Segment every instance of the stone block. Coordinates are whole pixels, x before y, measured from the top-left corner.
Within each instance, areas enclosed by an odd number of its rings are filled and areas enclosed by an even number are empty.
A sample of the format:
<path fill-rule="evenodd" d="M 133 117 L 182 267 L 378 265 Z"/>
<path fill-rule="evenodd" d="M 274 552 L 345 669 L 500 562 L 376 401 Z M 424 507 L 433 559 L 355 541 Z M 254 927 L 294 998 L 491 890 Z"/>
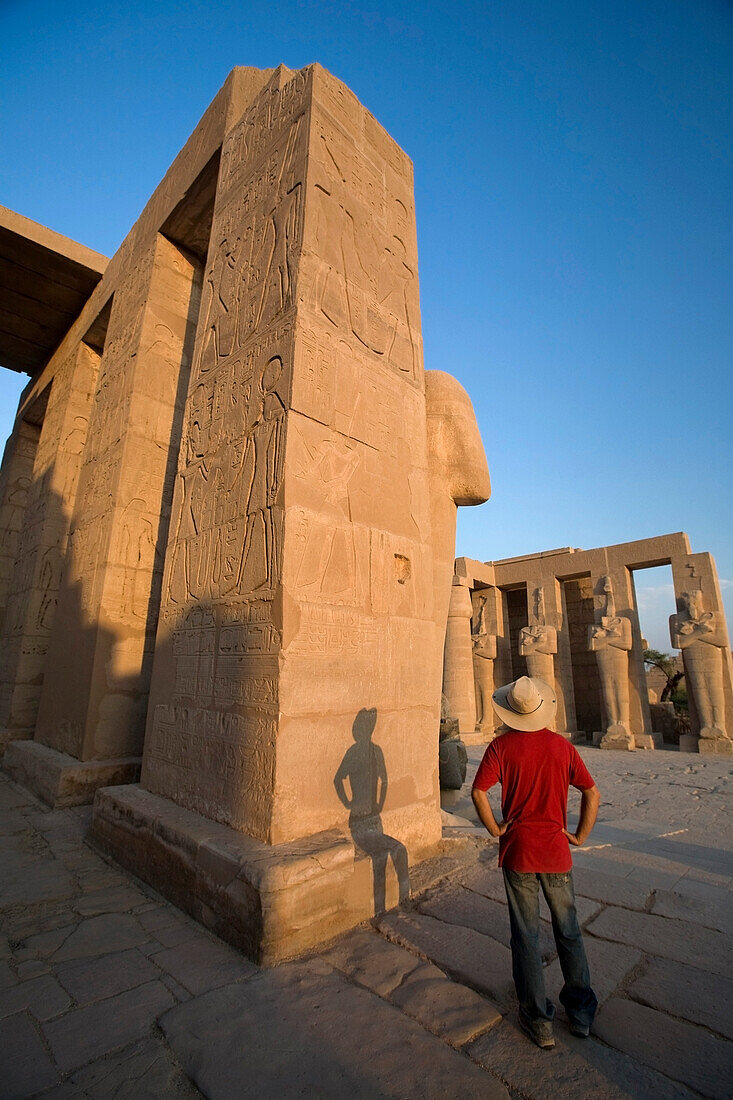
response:
<path fill-rule="evenodd" d="M 258 962 L 274 962 L 300 953 L 375 914 L 370 860 L 357 859 L 353 843 L 335 830 L 300 842 L 270 846 L 134 786 L 100 789 L 95 800 L 91 836 L 95 843 L 196 919 Z"/>
<path fill-rule="evenodd" d="M 628 995 L 653 1008 L 704 1026 L 733 1041 L 733 981 L 720 975 L 664 959 L 652 958 L 644 971 L 628 987 Z"/>
<path fill-rule="evenodd" d="M 664 917 L 609 907 L 591 922 L 587 930 L 592 935 L 626 944 L 631 944 L 643 951 L 722 974 L 727 977 L 733 977 L 733 959 L 727 937 L 720 932 L 682 921 L 668 919 Z"/>
<path fill-rule="evenodd" d="M 345 1095 L 421 1099 L 449 1095 L 458 1098 L 485 1097 L 489 1100 L 509 1100 L 505 1087 L 493 1076 L 426 1031 L 421 1025 L 367 990 L 354 986 L 321 962 L 315 961 L 303 964 L 288 964 L 262 973 L 248 982 L 214 991 L 167 1012 L 159 1022 L 178 1061 L 199 1090 L 212 1100 L 231 1100 L 242 1095 L 242 1081 L 253 1096 L 318 1096 L 328 1100 L 341 1100 Z"/>
<path fill-rule="evenodd" d="M 198 931 L 195 936 L 179 946 L 166 948 L 153 954 L 151 958 L 154 963 L 192 994 L 197 995 L 219 987 L 250 978 L 258 969 L 238 952 Z"/>
<path fill-rule="evenodd" d="M 112 1055 L 94 1062 L 73 1074 L 69 1081 L 70 1097 L 88 1096 L 98 1100 L 158 1100 L 162 1097 L 174 1097 L 178 1100 L 200 1100 L 200 1094 L 170 1056 L 161 1038 L 146 1038 L 137 1041 L 118 1055 Z"/>
<path fill-rule="evenodd" d="M 455 980 L 488 996 L 502 1012 L 513 996 L 511 953 L 503 944 L 473 929 L 451 925 L 429 916 L 399 912 L 385 915 L 378 923 L 379 930 L 390 940 L 428 959 Z"/>
<path fill-rule="evenodd" d="M 26 787 L 53 808 L 69 807 L 92 802 L 97 788 L 116 784 L 136 782 L 139 777 L 141 762 L 140 757 L 81 762 L 70 756 L 35 741 L 17 741 L 9 745 L 3 760 L 3 768 L 15 781 Z"/>
<path fill-rule="evenodd" d="M 729 891 L 721 891 L 705 899 L 680 892 L 680 883 L 675 891 L 656 890 L 651 908 L 652 913 L 662 916 L 683 920 L 727 933 L 733 924 L 733 897 Z"/>
<path fill-rule="evenodd" d="M 466 778 L 467 755 L 464 743 L 459 739 L 452 738 L 443 740 L 439 743 L 439 779 L 441 789 L 460 790 Z"/>
<path fill-rule="evenodd" d="M 59 1015 L 72 1005 L 70 997 L 54 978 L 48 974 L 21 982 L 12 989 L 6 989 L 0 998 L 0 1018 L 26 1011 L 39 1020 L 44 1021 Z"/>
<path fill-rule="evenodd" d="M 158 1017 L 176 1002 L 160 981 L 152 981 L 108 999 L 68 1013 L 57 1020 L 43 1025 L 43 1032 L 55 1060 L 62 1072 L 68 1072 L 124 1046 L 148 1033 Z"/>
<path fill-rule="evenodd" d="M 70 933 L 66 935 L 61 943 L 53 952 L 53 958 L 55 963 L 96 957 L 117 952 L 143 944 L 150 938 L 134 917 L 128 914 L 111 913 L 89 918 L 78 922 Z"/>
<path fill-rule="evenodd" d="M 27 1013 L 19 1013 L 0 1021 L 0 1065 L 2 1069 L 2 1091 L 6 1100 L 24 1100 L 51 1087 L 59 1080 L 59 1075 L 44 1047 L 43 1043 Z"/>
<path fill-rule="evenodd" d="M 120 950 L 78 961 L 56 964 L 55 972 L 60 982 L 71 994 L 79 1007 L 107 999 L 159 978 L 161 971 L 136 949 Z"/>
<path fill-rule="evenodd" d="M 407 976 L 422 965 L 420 958 L 408 951 L 390 942 L 373 930 L 357 931 L 343 937 L 319 957 L 344 974 L 352 981 L 369 989 L 380 997 L 387 998 L 403 983 Z"/>
<path fill-rule="evenodd" d="M 438 967 L 423 963 L 408 974 L 390 996 L 390 1001 L 433 1033 L 449 1042 L 452 1046 L 460 1047 L 499 1022 L 502 1017 L 494 1005 L 464 985 L 450 981 Z"/>
<path fill-rule="evenodd" d="M 601 1008 L 594 1025 L 594 1032 L 605 1042 L 640 1062 L 708 1097 L 722 1100 L 730 1096 L 730 1085 L 733 1078 L 733 1046 L 704 1030 L 632 1001 L 614 998 Z"/>
<path fill-rule="evenodd" d="M 505 1020 L 465 1048 L 470 1057 L 500 1076 L 508 1085 L 514 1095 L 530 1100 L 591 1100 L 639 1100 L 643 1097 L 658 1100 L 694 1100 L 694 1093 L 643 1064 L 590 1038 L 583 1040 L 572 1037 L 560 1020 L 555 1025 L 556 1047 L 549 1051 L 539 1050 L 519 1028 L 514 1018 Z"/>
<path fill-rule="evenodd" d="M 509 948 L 510 944 L 510 925 L 507 905 L 487 898 L 480 894 L 464 888 L 448 886 L 438 891 L 432 896 L 420 902 L 419 906 L 420 912 L 455 926 L 469 928 L 488 936 Z M 555 953 L 555 945 L 551 931 L 544 922 L 540 927 L 540 947 L 543 957 Z"/>
<path fill-rule="evenodd" d="M 606 1001 L 623 982 L 626 977 L 641 961 L 642 957 L 640 952 L 630 945 L 610 943 L 585 934 L 584 942 L 591 978 L 591 984 L 600 1003 Z M 559 962 L 556 958 L 546 969 L 545 978 L 548 997 L 556 1000 L 563 985 L 563 978 Z"/>

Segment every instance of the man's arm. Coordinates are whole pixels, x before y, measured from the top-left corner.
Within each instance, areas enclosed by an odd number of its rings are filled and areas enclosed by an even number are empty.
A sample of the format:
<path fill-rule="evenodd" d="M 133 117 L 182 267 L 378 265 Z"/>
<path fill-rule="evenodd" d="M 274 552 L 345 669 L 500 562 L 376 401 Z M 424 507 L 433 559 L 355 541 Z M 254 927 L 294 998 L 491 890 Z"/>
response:
<path fill-rule="evenodd" d="M 472 799 L 480 820 L 492 837 L 496 838 L 502 836 L 506 832 L 508 827 L 512 823 L 509 821 L 504 821 L 497 823 L 488 799 L 487 792 L 474 787 L 472 790 Z"/>
<path fill-rule="evenodd" d="M 574 834 L 565 829 L 563 831 L 569 842 L 573 846 L 581 846 L 589 836 L 596 821 L 600 800 L 600 792 L 595 785 L 590 788 L 582 790 L 580 816 L 577 830 Z"/>

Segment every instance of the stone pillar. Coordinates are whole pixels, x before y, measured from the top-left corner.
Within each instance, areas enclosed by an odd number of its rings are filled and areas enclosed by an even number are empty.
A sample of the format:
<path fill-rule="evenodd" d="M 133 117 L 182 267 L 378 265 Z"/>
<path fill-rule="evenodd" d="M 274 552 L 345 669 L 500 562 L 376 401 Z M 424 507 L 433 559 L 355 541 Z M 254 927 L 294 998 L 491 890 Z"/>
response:
<path fill-rule="evenodd" d="M 463 469 L 463 422 L 474 417 L 465 391 L 446 375 L 426 383 L 422 366 L 412 172 L 408 159 L 343 85 L 316 66 L 295 74 L 279 69 L 225 141 L 172 510 L 140 785 L 98 792 L 92 829 L 97 842 L 202 920 L 259 959 L 272 960 L 300 951 L 407 895 L 408 863 L 433 851 L 441 836 L 436 764 L 441 680 L 436 659 L 440 615 L 434 597 L 444 558 L 452 564 L 456 505 L 482 500 L 483 472 Z"/>
<path fill-rule="evenodd" d="M 0 649 L 0 753 L 11 740 L 33 738 L 66 556 L 70 517 L 75 502 L 82 451 L 85 445 L 91 404 L 99 361 L 98 353 L 82 343 L 61 363 L 52 383 L 23 414 L 37 421 L 38 440 L 24 516 Z"/>
<path fill-rule="evenodd" d="M 12 584 L 13 571 L 17 562 L 22 530 L 33 476 L 33 467 L 41 428 L 22 419 L 16 425 L 6 444 L 0 469 L 0 632 L 2 631 L 8 597 Z"/>
<path fill-rule="evenodd" d="M 680 737 L 680 751 L 732 754 L 733 746 L 728 726 L 730 685 L 730 651 L 725 619 L 716 596 L 714 566 L 708 555 L 691 555 L 686 582 L 689 588 L 677 596 L 678 613 L 670 617 L 670 633 L 672 646 L 681 650 L 690 707 L 692 733 Z M 698 563 L 692 559 L 704 559 Z"/>
<path fill-rule="evenodd" d="M 196 266 L 172 243 L 159 234 L 115 293 L 91 415 L 71 527 L 64 579 L 50 643 L 34 741 L 18 744 L 6 758 L 5 769 L 54 805 L 90 801 L 99 785 L 133 780 L 139 772 L 164 551 L 191 343 L 196 319 L 199 288 Z"/>
<path fill-rule="evenodd" d="M 589 641 L 588 648 L 596 654 L 602 690 L 606 725 L 599 742 L 601 748 L 631 750 L 635 748 L 634 736 L 631 729 L 628 676 L 628 653 L 632 645 L 630 620 L 616 615 L 612 583 L 609 576 L 602 578 L 601 611 L 597 624 L 589 628 Z"/>
<path fill-rule="evenodd" d="M 443 693 L 446 697 L 449 716 L 458 719 L 460 736 L 473 734 L 476 727 L 476 703 L 473 666 L 473 651 L 471 631 L 472 607 L 469 588 L 463 584 L 452 585 L 445 640 L 443 678 Z"/>

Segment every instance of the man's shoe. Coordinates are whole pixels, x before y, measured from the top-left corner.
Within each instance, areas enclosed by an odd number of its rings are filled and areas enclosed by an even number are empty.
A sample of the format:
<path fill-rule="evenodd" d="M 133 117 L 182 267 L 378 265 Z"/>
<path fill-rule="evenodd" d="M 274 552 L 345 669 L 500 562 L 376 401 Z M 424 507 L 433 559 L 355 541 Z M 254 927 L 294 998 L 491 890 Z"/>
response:
<path fill-rule="evenodd" d="M 551 1021 L 546 1020 L 528 1021 L 520 1013 L 519 1020 L 520 1027 L 538 1047 L 545 1050 L 549 1050 L 555 1048 L 555 1040 Z"/>
<path fill-rule="evenodd" d="M 570 1033 L 574 1036 L 580 1038 L 589 1038 L 590 1025 L 579 1022 L 570 1022 L 569 1027 Z"/>

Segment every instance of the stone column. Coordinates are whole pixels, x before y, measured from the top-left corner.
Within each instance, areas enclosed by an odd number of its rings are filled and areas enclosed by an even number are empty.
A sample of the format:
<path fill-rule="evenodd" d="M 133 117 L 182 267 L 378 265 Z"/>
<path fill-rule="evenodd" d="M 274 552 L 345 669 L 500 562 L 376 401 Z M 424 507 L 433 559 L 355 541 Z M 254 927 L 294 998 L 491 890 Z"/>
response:
<path fill-rule="evenodd" d="M 0 752 L 12 740 L 33 738 L 65 561 L 70 519 L 75 500 L 82 452 L 85 445 L 92 398 L 100 356 L 83 342 L 61 363 L 52 383 L 23 414 L 36 420 L 38 438 L 9 597 L 7 614 L 0 644 Z"/>
<path fill-rule="evenodd" d="M 472 608 L 469 588 L 461 584 L 453 584 L 451 592 L 445 639 L 443 679 L 443 693 L 446 697 L 449 716 L 458 718 L 460 735 L 474 734 L 476 726 L 476 702 L 473 666 L 473 652 L 471 630 Z"/>
<path fill-rule="evenodd" d="M 6 769 L 53 804 L 90 801 L 98 785 L 132 780 L 139 771 L 165 542 L 190 350 L 199 292 L 196 267 L 166 238 L 157 236 L 115 292 L 92 410 L 71 526 L 64 579 L 50 643 L 34 741 L 18 745 L 6 760 Z"/>
<path fill-rule="evenodd" d="M 98 792 L 92 831 L 100 844 L 254 956 L 269 961 L 302 950 L 407 895 L 408 863 L 433 851 L 441 836 L 436 765 L 441 681 L 436 659 L 439 622 L 435 593 L 445 558 L 452 563 L 456 505 L 481 500 L 482 479 L 462 467 L 464 426 L 473 416 L 465 390 L 439 373 L 428 387 L 422 366 L 411 163 L 344 86 L 317 65 L 295 74 L 279 69 L 225 141 L 172 510 L 140 786 Z"/>
<path fill-rule="evenodd" d="M 33 467 L 41 428 L 22 419 L 16 424 L 6 444 L 0 469 L 0 631 L 2 631 L 9 592 L 11 588 L 13 572 L 18 558 L 21 536 L 33 475 Z"/>
<path fill-rule="evenodd" d="M 616 615 L 611 579 L 607 576 L 602 579 L 602 604 L 600 621 L 589 629 L 589 649 L 596 653 L 601 683 L 607 727 L 600 739 L 600 748 L 633 750 L 635 746 L 634 737 L 631 729 L 628 676 L 628 654 L 632 645 L 630 620 Z"/>

